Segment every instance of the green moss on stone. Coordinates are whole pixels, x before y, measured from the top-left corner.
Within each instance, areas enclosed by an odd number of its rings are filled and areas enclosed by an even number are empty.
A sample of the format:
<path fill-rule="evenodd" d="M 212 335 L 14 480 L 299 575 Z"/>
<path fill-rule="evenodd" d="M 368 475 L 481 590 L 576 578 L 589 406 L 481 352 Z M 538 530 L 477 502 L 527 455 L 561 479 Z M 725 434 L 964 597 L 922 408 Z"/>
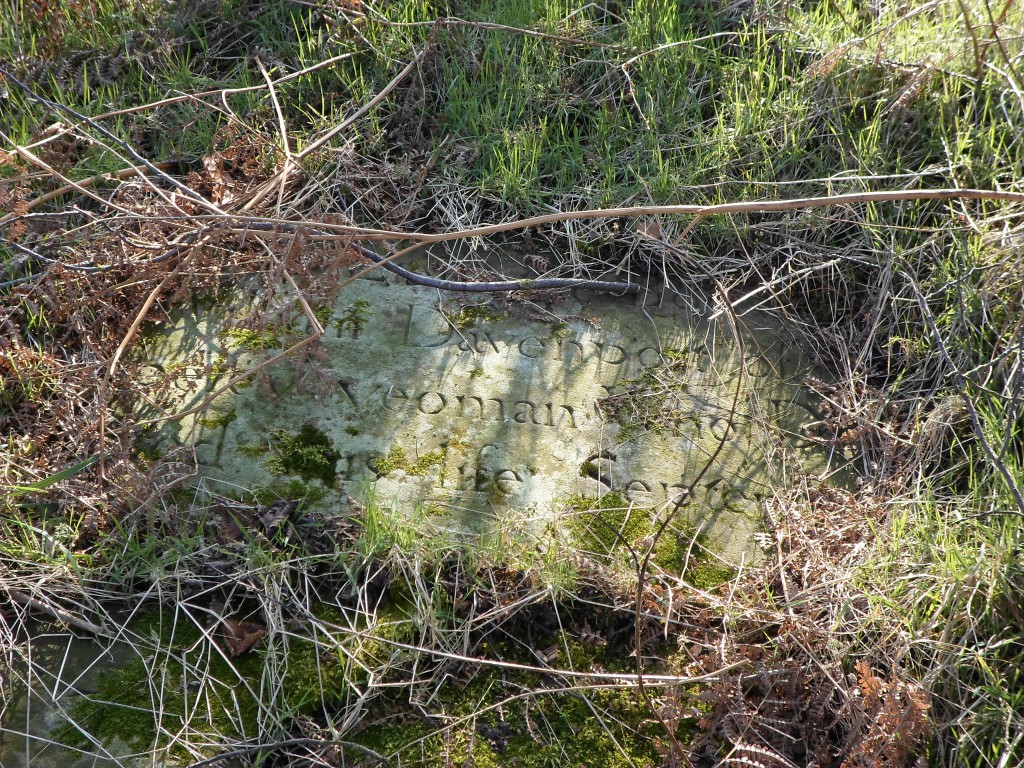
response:
<path fill-rule="evenodd" d="M 264 443 L 239 443 L 236 447 L 237 452 L 245 458 L 255 459 L 266 454 L 270 449 L 269 445 Z"/>
<path fill-rule="evenodd" d="M 161 439 L 160 431 L 156 425 L 152 424 L 141 427 L 137 436 L 136 435 L 134 446 L 135 454 L 140 458 L 147 461 L 156 461 L 163 457 L 164 453 L 161 447 Z"/>
<path fill-rule="evenodd" d="M 306 424 L 296 433 L 289 433 L 283 430 L 278 430 L 271 433 L 273 455 L 264 462 L 264 468 L 276 475 L 297 475 L 306 481 L 319 480 L 324 486 L 333 487 L 336 477 L 336 464 L 341 455 L 334 449 L 328 437 L 324 432 L 312 425 Z"/>
<path fill-rule="evenodd" d="M 229 425 L 238 417 L 235 409 L 231 408 L 229 411 L 197 419 L 198 424 L 206 428 L 212 429 Z"/>
<path fill-rule="evenodd" d="M 678 430 L 677 418 L 672 415 L 678 413 L 676 402 L 680 395 L 688 391 L 689 385 L 685 378 L 689 365 L 689 351 L 667 348 L 662 353 L 667 364 L 643 371 L 640 376 L 623 382 L 621 391 L 598 400 L 599 408 L 603 416 L 619 425 L 618 440 L 630 441 L 648 432 L 660 434 L 668 428 Z"/>
<path fill-rule="evenodd" d="M 505 315 L 495 310 L 490 304 L 476 304 L 463 307 L 458 310 L 449 317 L 455 328 L 464 329 L 475 327 L 478 322 L 494 321 L 502 319 Z"/>
<path fill-rule="evenodd" d="M 347 329 L 351 330 L 355 336 L 362 332 L 366 326 L 368 320 L 370 309 L 370 303 L 365 300 L 357 300 L 350 305 L 341 316 L 334 321 L 333 325 L 339 336 Z"/>
<path fill-rule="evenodd" d="M 570 325 L 564 321 L 560 320 L 554 320 L 552 324 L 550 337 L 555 340 L 561 341 L 568 337 L 572 329 Z"/>
<path fill-rule="evenodd" d="M 333 314 L 332 308 L 326 304 L 316 308 L 313 313 L 315 317 L 322 327 L 326 327 L 330 320 Z"/>
<path fill-rule="evenodd" d="M 408 475 L 420 476 L 425 475 L 430 467 L 442 464 L 445 458 L 445 450 L 439 449 L 426 453 L 414 459 L 410 459 L 400 445 L 396 445 L 391 448 L 386 456 L 378 457 L 372 461 L 372 467 L 379 476 L 385 476 L 396 470 L 404 470 Z"/>
<path fill-rule="evenodd" d="M 617 492 L 611 491 L 596 499 L 573 495 L 568 501 L 568 506 L 577 513 L 571 516 L 568 526 L 581 546 L 588 551 L 598 555 L 607 556 L 618 550 L 623 550 L 623 541 L 632 546 L 650 533 L 650 510 L 631 507 L 630 503 Z"/>
<path fill-rule="evenodd" d="M 145 321 L 139 326 L 138 337 L 138 342 L 142 345 L 158 344 L 164 341 L 166 332 L 163 324 L 155 321 Z"/>
<path fill-rule="evenodd" d="M 269 326 L 262 330 L 238 328 L 226 330 L 225 334 L 232 346 L 252 351 L 262 351 L 281 347 L 281 333 L 280 329 Z"/>
<path fill-rule="evenodd" d="M 630 558 L 630 564 L 634 566 L 628 547 L 639 557 L 646 553 L 650 538 L 656 530 L 657 519 L 654 510 L 632 505 L 620 493 L 612 491 L 597 499 L 575 496 L 570 498 L 566 504 L 575 512 L 569 517 L 568 526 L 579 547 L 610 562 L 622 558 Z M 708 555 L 701 536 L 688 524 L 674 521 L 663 532 L 656 542 L 651 562 L 669 573 L 682 575 L 693 585 L 703 589 L 715 586 L 732 577 L 734 571 Z"/>
<path fill-rule="evenodd" d="M 198 312 L 204 313 L 209 312 L 215 308 L 218 302 L 218 295 L 213 291 L 202 291 L 192 294 L 191 301 L 192 307 Z"/>
<path fill-rule="evenodd" d="M 716 587 L 734 578 L 737 573 L 736 569 L 720 563 L 712 561 L 708 558 L 701 558 L 699 562 L 687 571 L 687 581 L 699 589 L 706 590 Z"/>
<path fill-rule="evenodd" d="M 232 372 L 233 368 L 231 363 L 224 355 L 218 355 L 209 366 L 209 380 L 214 381 Z"/>

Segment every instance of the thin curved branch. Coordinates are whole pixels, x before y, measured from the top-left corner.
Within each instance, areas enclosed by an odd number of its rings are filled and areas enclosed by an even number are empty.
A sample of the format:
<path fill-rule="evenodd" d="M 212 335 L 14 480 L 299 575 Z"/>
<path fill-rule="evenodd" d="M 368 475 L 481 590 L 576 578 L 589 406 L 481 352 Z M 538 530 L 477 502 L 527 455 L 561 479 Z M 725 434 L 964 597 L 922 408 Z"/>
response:
<path fill-rule="evenodd" d="M 448 291 L 459 292 L 494 293 L 533 290 L 552 290 L 581 289 L 607 292 L 620 296 L 637 294 L 642 286 L 638 283 L 607 281 L 576 278 L 544 278 L 478 282 L 447 280 L 420 274 L 394 263 L 394 259 L 406 251 L 386 257 L 357 244 L 352 245 L 360 254 L 369 261 L 417 285 Z M 302 231 L 311 239 L 322 237 L 324 232 L 305 224 L 293 222 L 282 222 L 273 224 L 261 222 L 252 222 L 247 229 L 265 232 Z"/>
<path fill-rule="evenodd" d="M 446 280 L 419 274 L 394 263 L 362 246 L 356 246 L 364 257 L 393 273 L 415 284 L 447 291 L 455 291 L 485 293 L 490 292 L 508 292 L 522 290 L 554 290 L 580 288 L 588 290 L 605 291 L 618 295 L 637 294 L 640 289 L 640 284 L 573 278 L 545 278 L 499 281 L 470 282 Z"/>
<path fill-rule="evenodd" d="M 442 233 L 433 233 L 375 229 L 343 224 L 316 224 L 320 229 L 337 234 L 313 236 L 317 239 L 343 240 L 354 236 L 366 241 L 407 240 L 422 243 L 436 243 L 487 236 L 567 221 L 609 218 L 636 218 L 653 215 L 706 217 L 714 215 L 770 213 L 866 203 L 961 200 L 992 200 L 1024 204 L 1024 192 L 979 189 L 943 188 L 933 189 L 870 191 L 811 197 L 773 200 L 756 200 L 704 205 L 699 204 L 657 205 L 560 211 L 507 222 Z M 240 230 L 251 223 L 273 221 L 265 217 L 237 217 L 232 220 Z M 294 225 L 293 221 L 274 222 L 283 226 Z"/>

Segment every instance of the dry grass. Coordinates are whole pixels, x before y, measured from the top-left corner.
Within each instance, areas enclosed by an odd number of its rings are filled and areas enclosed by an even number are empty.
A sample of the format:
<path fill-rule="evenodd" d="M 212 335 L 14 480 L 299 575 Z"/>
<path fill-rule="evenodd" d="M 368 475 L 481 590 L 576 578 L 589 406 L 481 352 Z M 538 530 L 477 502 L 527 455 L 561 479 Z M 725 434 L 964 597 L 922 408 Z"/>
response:
<path fill-rule="evenodd" d="M 281 103 L 287 83 L 335 62 L 319 61 L 244 88 L 270 105 L 252 115 L 232 114 L 224 90 L 202 90 L 204 110 L 228 109 L 197 162 L 152 163 L 141 146 L 64 105 L 48 104 L 52 126 L 29 136 L 3 135 L 0 235 L 7 254 L 0 289 L 0 487 L 4 487 L 0 659 L 8 671 L 24 666 L 30 611 L 100 637 L 130 638 L 149 681 L 155 744 L 201 763 L 219 750 L 294 765 L 372 759 L 367 725 L 392 722 L 394 701 L 402 700 L 431 727 L 402 751 L 405 762 L 464 754 L 467 731 L 487 750 L 509 737 L 488 718 L 525 705 L 525 733 L 552 761 L 572 752 L 572 735 L 531 720 L 528 707 L 577 696 L 625 761 L 728 766 L 1011 765 L 1021 761 L 1020 632 L 1021 434 L 1024 382 L 1020 204 L 1013 167 L 982 173 L 965 153 L 947 167 L 840 175 L 846 195 L 808 204 L 806 190 L 833 188 L 832 173 L 799 178 L 801 195 L 762 203 L 725 198 L 704 178 L 691 192 L 716 204 L 673 208 L 649 189 L 612 214 L 586 211 L 601 196 L 591 190 L 544 193 L 548 211 L 526 221 L 519 209 L 538 200 L 512 188 L 523 166 L 471 185 L 474 147 L 416 144 L 388 158 L 347 129 L 373 135 L 378 110 L 386 110 L 394 126 L 436 104 L 440 90 L 426 76 L 452 77 L 442 29 L 461 28 L 471 58 L 502 28 L 448 20 L 341 121 L 294 130 Z M 485 241 L 511 232 L 564 250 L 535 264 L 538 276 L 623 280 L 671 288 L 697 274 L 720 283 L 735 314 L 760 305 L 802 326 L 820 361 L 839 373 L 837 384 L 809 381 L 827 403 L 810 436 L 852 456 L 861 478 L 854 489 L 821 488 L 795 477 L 768 505 L 767 564 L 708 591 L 654 567 L 630 583 L 563 540 L 507 541 L 493 551 L 412 528 L 401 538 L 367 534 L 375 509 L 344 524 L 294 518 L 223 498 L 174 496 L 190 477 L 187 456 L 147 463 L 136 455 L 131 403 L 148 397 L 129 352 L 142 326 L 199 295 L 219 295 L 241 276 L 295 298 L 309 317 L 367 263 L 351 246 L 357 242 Z M 949 10 L 932 2 L 871 33 L 809 56 L 802 86 L 821 85 L 821 112 L 806 119 L 813 126 L 849 106 L 835 93 L 860 77 L 875 79 L 883 129 L 920 120 L 936 86 L 972 77 L 1010 115 L 1020 107 L 1019 42 L 1010 7 L 968 6 L 959 48 L 901 64 L 882 55 L 898 43 L 919 52 L 909 16 Z M 632 129 L 651 128 L 659 62 L 682 45 L 617 52 L 602 39 L 593 97 L 637 114 Z M 384 41 L 417 39 L 404 22 L 373 19 L 373 7 L 340 2 L 323 8 L 337 35 L 383 51 Z M 140 633 L 109 605 L 127 591 L 189 630 L 171 641 Z M 467 715 L 447 699 L 453 682 L 469 687 L 495 670 L 523 687 L 498 688 Z M 652 710 L 622 724 L 605 698 L 609 690 L 632 692 L 648 685 Z M 312 705 L 286 698 L 299 649 L 321 684 Z M 486 263 L 465 249 L 440 274 L 461 281 L 493 278 Z M 586 29 L 503 29 L 507 34 L 571 49 Z M 572 652 L 599 646 L 631 659 L 630 670 L 571 664 Z M 192 717 L 179 725 L 173 690 L 188 677 Z M 625 169 L 648 160 L 636 143 L 604 161 Z M 114 167 L 84 178 L 75 166 L 88 150 Z M 551 654 L 523 634 L 532 623 L 559 640 Z M 69 79 L 65 97 L 111 83 Z M 576 61 L 565 66 L 563 109 L 574 73 L 596 64 Z M 871 153 L 839 143 L 853 168 Z M 198 536 L 208 517 L 222 525 L 212 542 Z M 778 12 L 742 4 L 752 23 Z M 179 102 L 162 98 L 133 110 L 157 112 Z M 315 332 L 290 353 L 316 355 Z M 296 533 L 299 552 L 281 543 L 281 525 Z M 257 671 L 245 668 L 256 640 L 262 643 Z M 785 126 L 768 122 L 759 136 L 778 139 Z M 965 174 L 986 193 L 957 192 Z M 253 537 L 231 532 L 231 521 L 248 521 Z M 157 675 L 173 661 L 181 681 Z M 531 137 L 502 138 L 524 152 Z M 185 634 L 202 655 L 181 652 Z"/>

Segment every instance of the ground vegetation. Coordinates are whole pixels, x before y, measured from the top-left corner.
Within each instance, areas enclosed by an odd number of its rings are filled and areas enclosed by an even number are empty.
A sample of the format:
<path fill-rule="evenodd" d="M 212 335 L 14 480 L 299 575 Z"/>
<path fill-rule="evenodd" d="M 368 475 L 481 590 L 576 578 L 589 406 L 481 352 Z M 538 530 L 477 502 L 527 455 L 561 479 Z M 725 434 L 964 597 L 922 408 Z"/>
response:
<path fill-rule="evenodd" d="M 1024 571 L 1020 556 L 1024 524 L 1024 188 L 1024 10 L 1011 0 L 851 0 L 391 2 L 17 0 L 0 8 L 0 707 L 10 702 L 28 657 L 29 622 L 51 621 L 104 642 L 131 641 L 137 660 L 65 712 L 68 727 L 52 738 L 83 749 L 116 723 L 134 733 L 133 750 L 200 766 L 231 758 L 258 765 L 413 765 L 1006 766 L 1024 763 Z M 195 302 L 216 302 L 242 279 L 293 300 L 294 318 L 255 313 L 235 338 L 251 347 L 285 330 L 286 350 L 230 377 L 224 392 L 272 365 L 315 367 L 323 312 L 358 270 L 382 268 L 359 248 L 387 255 L 442 241 L 517 244 L 531 253 L 530 277 L 612 281 L 665 291 L 698 288 L 737 322 L 755 305 L 790 322 L 838 383 L 810 380 L 825 406 L 808 436 L 851 457 L 858 480 L 828 488 L 793 472 L 766 503 L 763 564 L 725 571 L 662 509 L 631 534 L 628 502 L 566 505 L 571 523 L 536 540 L 502 519 L 486 537 L 451 536 L 424 510 L 385 510 L 368 497 L 343 521 L 306 513 L 303 487 L 227 498 L 195 484 L 188 455 L 146 452 L 138 347 L 152 324 Z M 426 259 L 418 271 L 459 284 L 506 280 L 470 247 Z M 332 447 L 276 434 L 271 459 L 328 484 Z M 642 413 L 638 430 L 673 416 Z M 365 308 L 352 307 L 346 327 L 357 330 Z"/>

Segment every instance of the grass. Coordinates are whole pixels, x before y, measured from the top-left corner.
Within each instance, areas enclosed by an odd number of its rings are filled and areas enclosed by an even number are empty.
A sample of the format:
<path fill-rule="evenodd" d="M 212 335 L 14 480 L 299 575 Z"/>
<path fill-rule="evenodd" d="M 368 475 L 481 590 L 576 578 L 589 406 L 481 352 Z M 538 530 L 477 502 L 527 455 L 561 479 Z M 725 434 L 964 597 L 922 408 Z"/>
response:
<path fill-rule="evenodd" d="M 1019 612 L 1020 568 L 1017 553 L 1022 533 L 1020 516 L 999 514 L 1013 503 L 1006 493 L 972 472 L 967 493 L 948 499 L 934 487 L 922 494 L 912 513 L 900 512 L 874 563 L 866 564 L 863 574 L 878 609 L 902 622 L 907 633 L 896 662 L 908 665 L 929 682 L 934 697 L 933 718 L 952 735 L 952 745 L 940 744 L 939 750 L 957 748 L 963 765 L 984 765 L 1018 752 L 1022 711 L 1017 693 L 1017 672 L 1023 648 L 1021 635 L 1006 622 Z M 960 702 L 967 700 L 985 702 L 979 711 L 965 713 Z M 953 756 L 939 752 L 934 757 L 949 761 Z M 1021 477 L 1019 465 L 1013 468 L 1014 477 Z M 878 574 L 871 574 L 872 565 L 880 568 Z"/>
<path fill-rule="evenodd" d="M 630 576 L 635 580 L 638 564 L 637 559 L 643 556 L 644 544 L 655 531 L 660 521 L 659 511 L 632 505 L 614 490 L 596 499 L 574 497 L 568 500 L 569 513 L 566 525 L 573 535 L 573 546 L 618 573 L 610 579 L 628 584 Z M 656 567 L 701 589 L 710 589 L 730 580 L 735 574 L 735 569 L 717 562 L 706 547 L 705 537 L 698 536 L 691 526 L 681 523 L 667 529 L 654 546 L 651 561 Z"/>
<path fill-rule="evenodd" d="M 472 758 L 479 764 L 559 764 L 576 743 L 594 764 L 659 764 L 674 744 L 645 718 L 629 685 L 606 690 L 571 676 L 641 652 L 657 670 L 689 681 L 657 688 L 651 718 L 667 723 L 694 762 L 719 765 L 788 764 L 1003 766 L 1022 762 L 1020 489 L 1024 484 L 1020 204 L 1002 201 L 920 201 L 727 216 L 594 219 L 540 225 L 516 242 L 556 246 L 546 271 L 691 286 L 710 274 L 730 291 L 806 328 L 809 348 L 846 383 L 818 387 L 828 406 L 814 438 L 849 450 L 862 477 L 856 490 L 821 489 L 794 475 L 770 500 L 765 566 L 719 578 L 679 578 L 684 530 L 659 540 L 639 607 L 608 566 L 628 559 L 601 532 L 628 528 L 625 504 L 587 506 L 574 542 L 563 530 L 536 541 L 502 520 L 489 538 L 470 540 L 432 529 L 427 511 L 391 513 L 368 503 L 352 536 L 300 517 L 267 527 L 258 521 L 276 499 L 307 496 L 309 488 L 262 489 L 261 505 L 178 489 L 189 473 L 179 456 L 137 457 L 130 403 L 149 396 L 121 348 L 136 341 L 128 328 L 252 274 L 314 308 L 327 306 L 353 258 L 343 243 L 205 226 L 208 202 L 227 214 L 414 232 L 447 230 L 589 207 L 776 199 L 872 190 L 969 187 L 1019 190 L 1024 118 L 1021 5 L 1003 0 L 912 2 L 579 3 L 545 0 L 503 2 L 159 3 L 10 3 L 0 10 L 0 65 L 38 94 L 95 121 L 36 102 L 11 79 L 0 79 L 0 487 L 22 489 L 1 498 L 0 579 L 13 604 L 111 622 L 105 599 L 142 594 L 192 634 L 135 643 L 171 663 L 179 641 L 208 655 L 202 678 L 212 691 L 231 678 L 222 642 L 202 631 L 217 599 L 264 625 L 268 640 L 240 660 L 253 701 L 208 699 L 207 727 L 186 732 L 184 752 L 195 758 L 254 739 L 310 738 L 319 760 L 338 735 L 416 763 Z M 333 448 L 300 429 L 253 453 L 309 480 L 333 484 Z M 378 104 L 273 186 L 286 161 L 367 104 L 418 54 L 420 63 Z M 128 174 L 61 191 L 62 186 L 135 165 L 113 134 L 200 197 Z M 321 682 L 283 701 L 266 694 L 312 664 Z M 150 749 L 174 732 L 151 710 L 139 716 Z M 388 728 L 406 700 L 442 719 Z M 481 262 L 463 253 L 439 270 L 458 280 L 481 273 Z M 359 335 L 369 308 L 352 305 L 330 332 Z M 513 664 L 541 665 L 547 643 L 561 645 L 560 670 L 524 673 Z M 272 330 L 239 331 L 239 346 L 274 347 Z M 5 623 L 0 649 L 8 658 L 24 647 Z M 523 717 L 502 753 L 499 721 Z M 285 364 L 315 366 L 315 349 L 304 347 Z M 460 710 L 450 679 L 475 694 Z M 286 81 L 280 79 L 336 56 L 334 64 Z M 231 562 L 227 573 L 204 574 L 208 560 Z M 175 708 L 173 685 L 151 684 Z M 604 638 L 606 658 L 581 640 Z M 623 537 L 645 547 L 648 529 Z M 674 415 L 644 414 L 643 427 Z M 134 669 L 152 676 L 156 660 Z"/>

